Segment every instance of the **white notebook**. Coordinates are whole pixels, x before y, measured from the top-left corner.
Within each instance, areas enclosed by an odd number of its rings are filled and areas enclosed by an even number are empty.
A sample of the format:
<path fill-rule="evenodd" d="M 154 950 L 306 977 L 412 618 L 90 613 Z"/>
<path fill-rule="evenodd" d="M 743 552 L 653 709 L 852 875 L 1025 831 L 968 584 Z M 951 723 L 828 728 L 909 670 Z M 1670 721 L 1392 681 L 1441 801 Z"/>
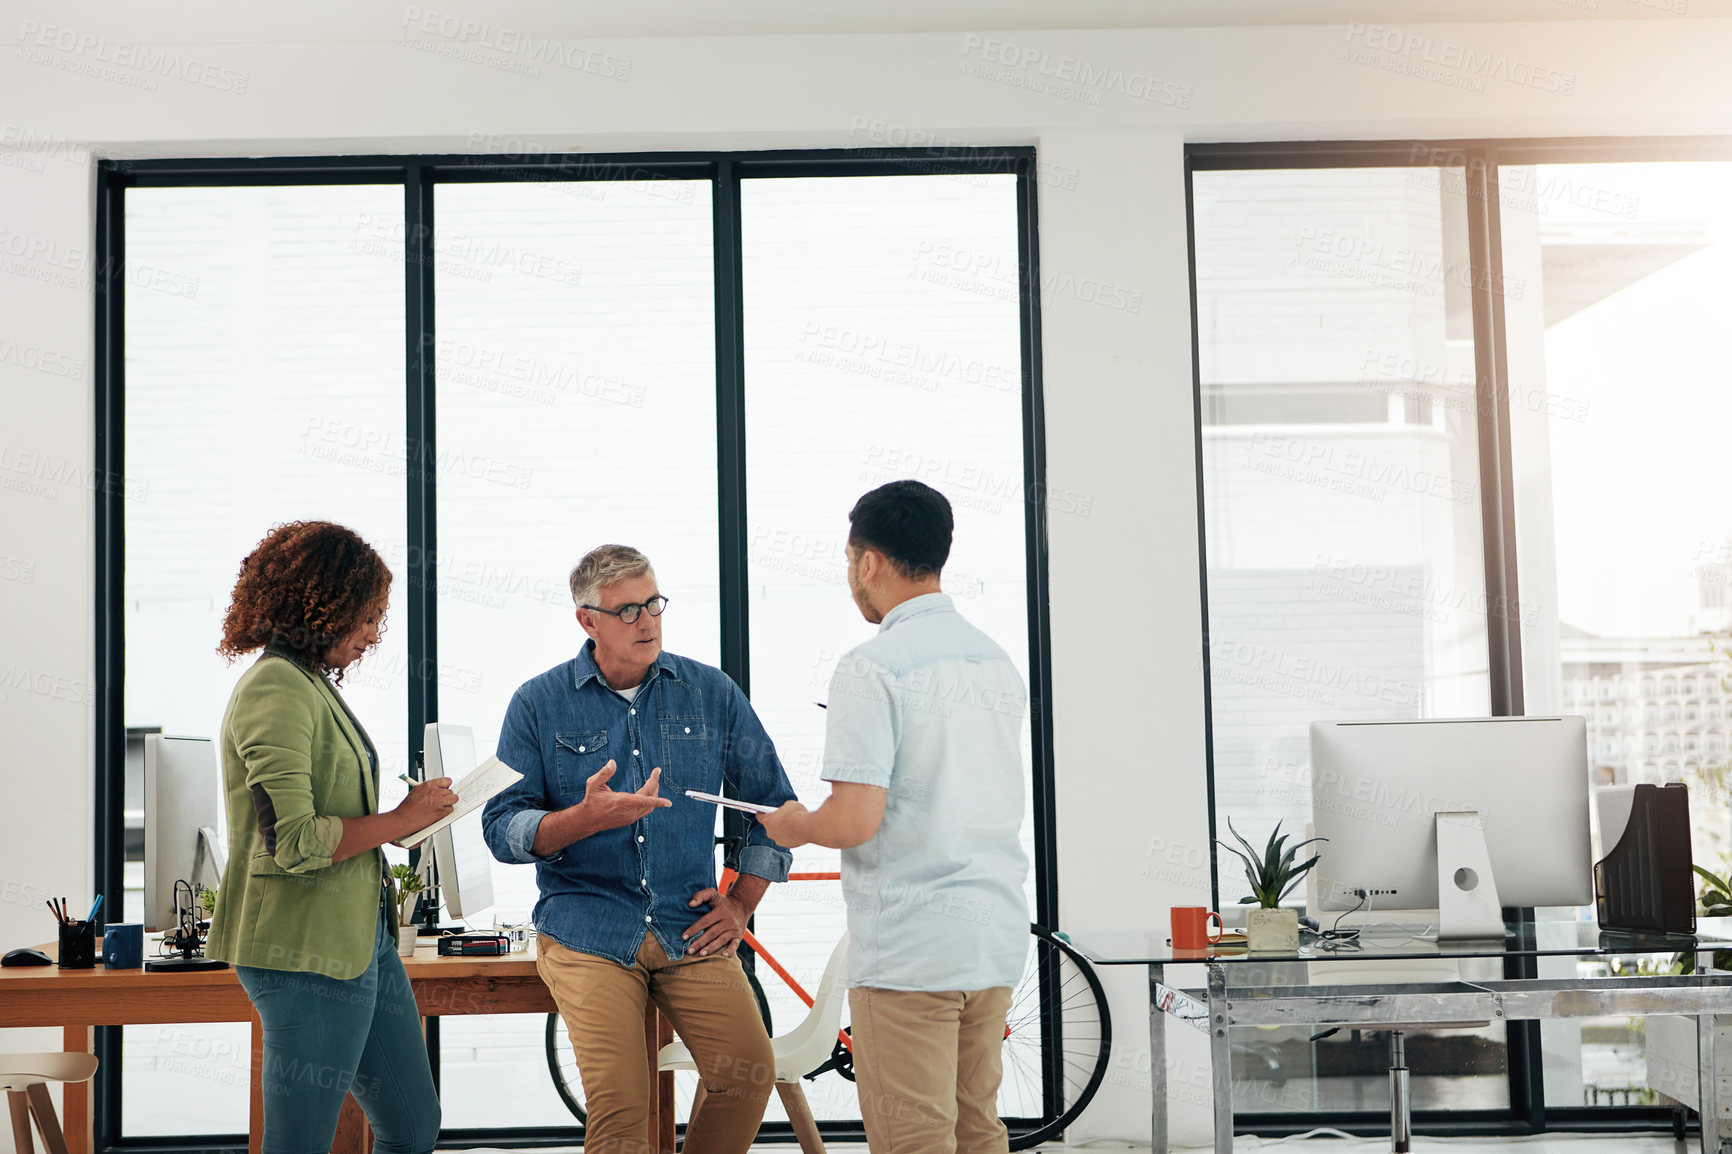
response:
<path fill-rule="evenodd" d="M 480 807 L 493 797 L 521 779 L 521 775 L 494 756 L 490 757 L 452 786 L 459 798 L 451 813 L 426 827 L 392 843 L 402 848 L 412 848 L 434 833 Z"/>

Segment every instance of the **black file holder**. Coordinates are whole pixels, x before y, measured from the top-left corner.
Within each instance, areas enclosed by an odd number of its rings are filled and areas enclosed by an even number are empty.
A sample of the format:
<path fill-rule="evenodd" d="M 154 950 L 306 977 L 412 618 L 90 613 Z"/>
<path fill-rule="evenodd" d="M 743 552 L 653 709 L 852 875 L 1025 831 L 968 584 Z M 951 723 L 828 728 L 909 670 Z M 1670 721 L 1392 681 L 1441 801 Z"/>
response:
<path fill-rule="evenodd" d="M 1594 867 L 1597 917 L 1601 929 L 1647 933 L 1694 935 L 1696 928 L 1696 903 L 1687 788 L 1679 782 L 1663 786 L 1640 784 L 1635 787 L 1629 821 L 1620 840 Z"/>

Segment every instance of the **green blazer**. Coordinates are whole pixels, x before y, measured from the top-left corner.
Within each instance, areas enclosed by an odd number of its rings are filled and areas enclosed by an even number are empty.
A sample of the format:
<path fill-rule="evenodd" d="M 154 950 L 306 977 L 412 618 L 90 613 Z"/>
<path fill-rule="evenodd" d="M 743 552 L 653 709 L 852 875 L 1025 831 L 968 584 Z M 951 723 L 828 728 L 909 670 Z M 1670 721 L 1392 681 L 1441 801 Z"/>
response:
<path fill-rule="evenodd" d="M 368 743 L 329 681 L 272 646 L 241 676 L 224 715 L 220 736 L 230 851 L 209 933 L 206 955 L 238 965 L 316 973 L 344 981 L 361 976 L 373 957 L 382 888 L 384 857 L 377 848 L 332 864 L 342 831 L 340 819 L 377 813 L 377 785 L 368 754 Z"/>

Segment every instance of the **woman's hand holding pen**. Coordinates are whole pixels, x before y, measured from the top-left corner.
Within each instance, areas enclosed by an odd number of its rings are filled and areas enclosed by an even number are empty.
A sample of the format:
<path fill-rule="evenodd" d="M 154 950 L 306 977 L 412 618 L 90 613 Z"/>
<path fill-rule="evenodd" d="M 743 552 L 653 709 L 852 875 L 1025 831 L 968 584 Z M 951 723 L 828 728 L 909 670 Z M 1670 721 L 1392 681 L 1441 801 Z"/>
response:
<path fill-rule="evenodd" d="M 418 831 L 448 815 L 458 800 L 458 796 L 450 787 L 452 779 L 448 777 L 440 777 L 411 786 L 408 796 L 393 811 L 407 823 L 406 833 Z"/>

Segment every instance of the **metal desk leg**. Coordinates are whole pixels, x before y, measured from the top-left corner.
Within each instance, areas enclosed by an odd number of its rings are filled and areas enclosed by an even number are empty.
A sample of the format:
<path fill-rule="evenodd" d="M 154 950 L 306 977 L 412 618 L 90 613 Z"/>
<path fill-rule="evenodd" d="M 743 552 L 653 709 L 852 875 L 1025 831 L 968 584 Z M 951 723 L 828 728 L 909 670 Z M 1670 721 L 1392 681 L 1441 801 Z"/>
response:
<path fill-rule="evenodd" d="M 1698 1096 L 1702 1154 L 1721 1154 L 1721 1129 L 1719 1117 L 1719 1091 L 1715 1050 L 1715 1014 L 1710 1013 L 1698 1016 Z M 1697 972 L 1705 974 L 1713 967 L 1713 950 L 1697 953 Z"/>
<path fill-rule="evenodd" d="M 1218 962 L 1208 965 L 1208 1002 L 1210 1018 L 1212 1094 L 1214 1111 L 1214 1148 L 1217 1154 L 1230 1154 L 1233 1148 L 1232 1074 L 1228 1033 L 1228 1006 L 1223 968 Z"/>
<path fill-rule="evenodd" d="M 1159 1003 L 1159 991 L 1164 979 L 1164 965 L 1152 962 L 1149 967 L 1150 1019 L 1149 1023 L 1151 1100 L 1151 1154 L 1168 1154 L 1168 1131 L 1167 1118 L 1168 1100 L 1166 1058 L 1166 1013 Z"/>

